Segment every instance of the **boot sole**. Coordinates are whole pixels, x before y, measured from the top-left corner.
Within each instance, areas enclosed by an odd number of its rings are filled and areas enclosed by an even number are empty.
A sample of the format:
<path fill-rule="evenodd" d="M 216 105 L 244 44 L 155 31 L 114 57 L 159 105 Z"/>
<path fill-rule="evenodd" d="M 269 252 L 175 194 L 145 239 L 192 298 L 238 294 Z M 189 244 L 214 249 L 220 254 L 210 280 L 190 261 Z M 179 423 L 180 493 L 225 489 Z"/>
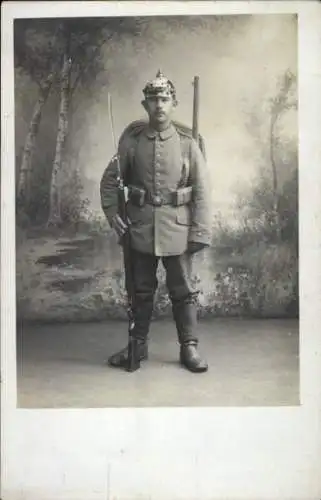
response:
<path fill-rule="evenodd" d="M 182 366 L 189 371 L 193 373 L 203 373 L 208 371 L 208 367 L 192 367 L 188 366 L 184 363 L 181 363 Z"/>
<path fill-rule="evenodd" d="M 108 360 L 107 363 L 108 366 L 115 368 L 120 368 L 124 369 L 127 368 L 128 364 L 128 361 L 126 360 L 122 361 L 124 362 L 116 363 L 111 362 L 113 361 Z M 140 362 L 146 361 L 148 360 L 148 356 L 145 356 L 138 361 Z"/>

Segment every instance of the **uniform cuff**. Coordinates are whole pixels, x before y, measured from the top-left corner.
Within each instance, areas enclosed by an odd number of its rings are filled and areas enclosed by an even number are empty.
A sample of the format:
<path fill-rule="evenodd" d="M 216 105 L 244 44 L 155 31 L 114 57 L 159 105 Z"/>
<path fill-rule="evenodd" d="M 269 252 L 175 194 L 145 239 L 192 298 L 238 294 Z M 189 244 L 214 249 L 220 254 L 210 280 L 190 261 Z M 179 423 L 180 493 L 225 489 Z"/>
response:
<path fill-rule="evenodd" d="M 200 229 L 192 229 L 190 230 L 189 239 L 188 237 L 189 242 L 193 242 L 202 243 L 207 246 L 210 246 L 211 242 L 211 235 L 208 231 Z"/>

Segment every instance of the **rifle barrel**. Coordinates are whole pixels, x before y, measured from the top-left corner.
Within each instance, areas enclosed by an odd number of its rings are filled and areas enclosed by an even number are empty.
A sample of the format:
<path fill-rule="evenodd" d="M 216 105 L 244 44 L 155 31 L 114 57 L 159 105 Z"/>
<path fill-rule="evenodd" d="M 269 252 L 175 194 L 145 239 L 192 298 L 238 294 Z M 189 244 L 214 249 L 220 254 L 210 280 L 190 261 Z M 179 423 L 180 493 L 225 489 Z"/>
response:
<path fill-rule="evenodd" d="M 192 131 L 193 137 L 198 143 L 199 141 L 199 125 L 198 121 L 199 109 L 199 76 L 195 76 L 193 84 L 194 88 L 193 105 L 193 120 Z"/>

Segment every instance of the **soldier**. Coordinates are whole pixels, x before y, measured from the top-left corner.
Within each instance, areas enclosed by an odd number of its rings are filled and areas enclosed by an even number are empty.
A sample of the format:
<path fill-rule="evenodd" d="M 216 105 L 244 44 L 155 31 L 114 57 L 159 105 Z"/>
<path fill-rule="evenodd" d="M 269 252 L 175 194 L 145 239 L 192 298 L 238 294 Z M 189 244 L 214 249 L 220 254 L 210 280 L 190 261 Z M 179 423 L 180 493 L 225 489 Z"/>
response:
<path fill-rule="evenodd" d="M 129 217 L 128 221 L 122 220 L 117 212 L 117 172 L 115 162 L 111 161 L 104 173 L 100 186 L 102 208 L 111 226 L 120 237 L 129 229 L 131 237 L 133 270 L 135 289 L 134 326 L 133 337 L 137 339 L 139 356 L 140 361 L 148 358 L 148 336 L 153 309 L 154 295 L 158 285 L 156 274 L 160 259 L 166 271 L 166 283 L 170 299 L 180 347 L 180 363 L 192 372 L 207 372 L 208 364 L 198 353 L 197 322 L 197 301 L 198 291 L 191 282 L 191 261 L 193 254 L 209 246 L 211 237 L 210 226 L 210 203 L 208 187 L 208 179 L 204 157 L 192 136 L 174 125 L 172 116 L 177 104 L 175 86 L 159 71 L 155 79 L 147 83 L 143 90 L 144 98 L 142 104 L 149 117 L 148 122 L 128 136 L 126 140 L 120 141 L 119 150 L 119 165 L 128 190 L 127 212 Z M 109 365 L 117 367 L 125 367 L 128 356 L 128 346 L 109 358 Z"/>

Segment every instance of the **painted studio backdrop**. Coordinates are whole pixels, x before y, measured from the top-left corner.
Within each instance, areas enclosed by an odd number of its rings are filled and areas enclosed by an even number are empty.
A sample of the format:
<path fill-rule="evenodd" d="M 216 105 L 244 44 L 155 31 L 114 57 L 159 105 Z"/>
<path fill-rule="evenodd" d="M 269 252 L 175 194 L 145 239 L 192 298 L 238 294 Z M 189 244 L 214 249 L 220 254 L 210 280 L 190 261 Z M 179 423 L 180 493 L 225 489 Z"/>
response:
<path fill-rule="evenodd" d="M 115 131 L 118 137 L 129 122 L 144 116 L 141 100 L 143 86 L 160 69 L 175 83 L 179 104 L 175 118 L 191 127 L 193 100 L 193 79 L 196 74 L 200 79 L 200 101 L 199 128 L 205 142 L 212 196 L 213 236 L 211 248 L 195 260 L 195 279 L 201 279 L 200 316 L 298 317 L 298 227 L 297 30 L 296 17 L 287 15 L 140 18 L 62 19 L 15 20 L 15 113 L 17 224 L 17 313 L 20 320 L 83 321 L 126 317 L 122 259 L 120 249 L 100 207 L 99 185 L 104 169 L 115 151 L 108 114 L 108 93 L 112 96 Z M 170 315 L 171 309 L 163 283 L 156 294 L 155 317 Z"/>

